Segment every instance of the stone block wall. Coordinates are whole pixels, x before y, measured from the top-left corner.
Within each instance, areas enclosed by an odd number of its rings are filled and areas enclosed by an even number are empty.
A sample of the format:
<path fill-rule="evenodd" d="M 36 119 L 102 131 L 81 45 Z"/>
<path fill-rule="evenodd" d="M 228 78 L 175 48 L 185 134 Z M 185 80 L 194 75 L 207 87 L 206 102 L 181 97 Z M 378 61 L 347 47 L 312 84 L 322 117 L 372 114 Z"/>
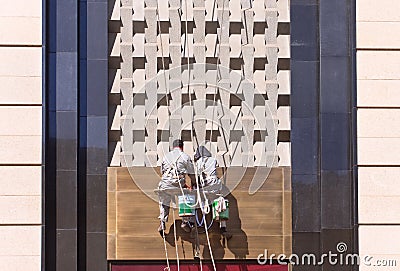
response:
<path fill-rule="evenodd" d="M 41 270 L 42 216 L 42 4 L 40 0 L 29 1 L 25 0 L 13 3 L 1 0 L 0 5 L 0 122 L 0 219 L 0 262 L 10 270 L 30 270 L 37 271 Z"/>
<path fill-rule="evenodd" d="M 160 166 L 164 152 L 168 152 L 173 139 L 181 137 L 185 143 L 185 151 L 191 154 L 198 145 L 206 143 L 218 160 L 221 166 L 290 166 L 290 122 L 289 33 L 289 0 L 209 0 L 165 1 L 147 0 L 143 1 L 117 0 L 109 2 L 110 16 L 109 34 L 110 70 L 109 75 L 111 135 L 110 140 L 110 158 L 112 166 Z"/>

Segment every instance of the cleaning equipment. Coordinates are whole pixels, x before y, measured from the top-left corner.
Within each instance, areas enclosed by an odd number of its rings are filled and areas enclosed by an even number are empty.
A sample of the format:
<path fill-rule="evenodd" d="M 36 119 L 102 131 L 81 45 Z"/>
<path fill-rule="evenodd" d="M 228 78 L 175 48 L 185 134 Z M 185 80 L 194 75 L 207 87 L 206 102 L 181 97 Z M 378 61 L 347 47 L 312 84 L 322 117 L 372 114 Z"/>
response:
<path fill-rule="evenodd" d="M 219 221 L 222 220 L 228 220 L 229 218 L 229 202 L 228 200 L 223 198 L 224 197 L 219 197 L 218 199 L 214 200 L 213 205 L 213 220 Z"/>
<path fill-rule="evenodd" d="M 179 217 L 194 216 L 195 214 L 195 208 L 192 206 L 194 206 L 196 202 L 196 198 L 195 195 L 185 194 L 187 195 L 179 195 L 178 197 L 179 213 Z"/>

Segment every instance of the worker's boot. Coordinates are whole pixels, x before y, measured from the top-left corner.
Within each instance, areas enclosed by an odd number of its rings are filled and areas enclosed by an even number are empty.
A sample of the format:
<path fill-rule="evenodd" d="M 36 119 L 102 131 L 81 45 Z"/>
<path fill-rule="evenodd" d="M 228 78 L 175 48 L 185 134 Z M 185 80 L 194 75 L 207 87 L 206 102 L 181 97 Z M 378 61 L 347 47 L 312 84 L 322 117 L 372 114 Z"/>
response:
<path fill-rule="evenodd" d="M 199 249 L 196 249 L 194 255 L 194 260 L 199 263 L 200 263 L 201 259 L 200 257 L 200 253 Z"/>
<path fill-rule="evenodd" d="M 221 227 L 220 230 L 221 235 L 227 240 L 231 239 L 232 238 L 232 234 L 227 231 L 226 228 L 227 227 Z"/>
<path fill-rule="evenodd" d="M 159 227 L 158 226 L 158 231 L 162 238 L 166 237 L 165 236 L 165 228 L 166 230 L 165 226 L 165 222 L 161 221 Z"/>

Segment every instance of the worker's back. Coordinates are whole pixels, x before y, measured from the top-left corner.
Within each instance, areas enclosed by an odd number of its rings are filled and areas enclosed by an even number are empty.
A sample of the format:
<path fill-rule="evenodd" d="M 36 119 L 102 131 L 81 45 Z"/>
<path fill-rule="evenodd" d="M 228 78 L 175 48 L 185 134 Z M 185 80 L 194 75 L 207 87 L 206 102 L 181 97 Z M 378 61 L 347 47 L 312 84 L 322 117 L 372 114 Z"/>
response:
<path fill-rule="evenodd" d="M 168 184 L 177 184 L 178 180 L 183 178 L 187 174 L 194 174 L 194 170 L 193 163 L 189 155 L 185 153 L 179 148 L 175 148 L 165 155 L 161 167 L 162 177 L 162 181 Z"/>
<path fill-rule="evenodd" d="M 212 157 L 208 157 L 204 156 L 206 157 L 202 157 L 197 160 L 196 164 L 198 175 L 202 178 L 204 182 L 204 186 L 208 186 L 217 183 L 217 176 L 216 172 L 217 164 L 217 160 Z"/>

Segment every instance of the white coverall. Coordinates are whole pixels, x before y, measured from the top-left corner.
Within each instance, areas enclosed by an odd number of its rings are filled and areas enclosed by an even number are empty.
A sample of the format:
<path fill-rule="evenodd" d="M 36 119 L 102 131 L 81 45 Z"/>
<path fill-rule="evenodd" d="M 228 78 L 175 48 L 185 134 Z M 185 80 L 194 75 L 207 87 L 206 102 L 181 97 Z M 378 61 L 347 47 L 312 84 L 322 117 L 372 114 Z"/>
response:
<path fill-rule="evenodd" d="M 222 188 L 222 184 L 220 179 L 218 179 L 217 174 L 217 159 L 213 158 L 211 154 L 204 146 L 200 146 L 197 150 L 195 154 L 195 159 L 197 159 L 196 164 L 197 175 L 199 176 L 199 186 L 203 188 L 207 195 L 207 198 L 211 199 L 211 202 L 217 198 L 216 194 L 221 193 Z M 222 220 L 220 223 L 220 227 L 226 234 L 226 220 Z"/>
<path fill-rule="evenodd" d="M 220 192 L 221 188 L 221 183 L 220 179 L 218 179 L 216 170 L 217 168 L 217 161 L 214 157 L 203 156 L 198 159 L 196 163 L 197 171 L 200 181 L 199 179 L 199 184 L 205 191 L 209 192 L 216 193 Z"/>
<path fill-rule="evenodd" d="M 185 183 L 185 174 L 194 174 L 194 170 L 193 163 L 190 157 L 179 148 L 177 147 L 165 155 L 161 166 L 162 178 L 160 182 L 158 187 L 159 191 L 160 212 L 159 219 L 164 222 L 167 222 L 169 214 L 171 200 L 175 196 L 168 193 L 168 189 L 176 189 L 180 187 L 179 182 L 183 188 L 183 186 Z"/>

